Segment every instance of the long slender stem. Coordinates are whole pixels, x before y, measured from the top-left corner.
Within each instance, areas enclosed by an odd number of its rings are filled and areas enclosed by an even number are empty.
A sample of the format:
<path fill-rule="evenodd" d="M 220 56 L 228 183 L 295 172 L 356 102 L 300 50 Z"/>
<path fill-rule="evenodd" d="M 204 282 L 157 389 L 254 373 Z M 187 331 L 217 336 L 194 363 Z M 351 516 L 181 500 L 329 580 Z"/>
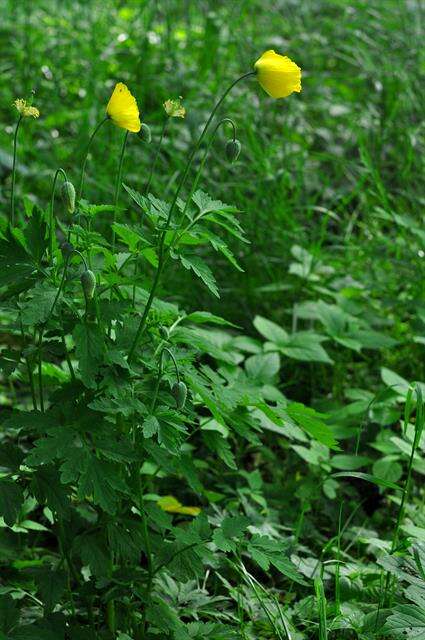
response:
<path fill-rule="evenodd" d="M 74 253 L 80 256 L 87 270 L 87 264 L 82 254 L 79 251 L 75 250 L 67 256 L 60 284 L 53 302 L 47 317 L 40 329 L 38 345 L 38 370 L 39 392 L 40 409 L 43 413 L 44 411 L 43 382 L 42 371 L 42 343 L 44 335 L 44 331 L 52 315 L 57 303 L 64 285 L 70 258 Z"/>
<path fill-rule="evenodd" d="M 35 389 L 34 380 L 33 374 L 30 362 L 28 357 L 24 357 L 27 369 L 30 386 L 31 392 L 32 401 L 34 410 L 37 411 L 37 401 Z M 21 334 L 25 346 L 25 335 L 22 323 L 22 319 L 20 324 Z"/>
<path fill-rule="evenodd" d="M 20 114 L 17 122 L 14 135 L 13 146 L 13 158 L 12 173 L 11 196 L 10 223 L 13 228 L 15 222 L 15 191 L 16 169 L 17 147 L 17 140 L 18 132 L 22 118 L 22 114 Z"/>
<path fill-rule="evenodd" d="M 113 224 L 114 225 L 116 221 L 117 209 L 119 195 L 121 184 L 123 161 L 126 147 L 129 133 L 129 131 L 127 130 L 124 137 L 122 146 L 121 151 L 116 182 L 115 186 L 114 201 Z M 115 248 L 115 244 L 116 236 L 114 227 L 113 225 L 112 232 L 112 251 L 114 254 Z"/>
<path fill-rule="evenodd" d="M 168 119 L 164 120 L 159 142 L 155 153 L 153 161 L 151 165 L 150 173 L 144 191 L 144 195 L 148 194 L 154 172 L 160 152 L 165 134 L 167 127 L 170 118 L 166 118 Z M 132 304 L 133 308 L 135 307 L 136 291 L 136 284 L 134 281 L 132 292 Z M 136 257 L 134 265 L 134 279 L 135 281 L 138 271 L 138 262 Z"/>
<path fill-rule="evenodd" d="M 164 121 L 162 128 L 159 142 L 152 162 L 148 180 L 145 187 L 144 192 L 145 196 L 149 191 L 149 190 L 156 165 L 162 145 L 165 134 L 170 119 L 168 116 Z"/>
<path fill-rule="evenodd" d="M 236 135 L 236 127 L 233 121 L 229 118 L 223 118 L 216 125 L 211 135 L 206 148 L 188 196 L 186 200 L 185 206 L 181 214 L 182 221 L 183 220 L 192 199 L 192 197 L 198 185 L 209 153 L 219 128 L 224 124 L 231 124 L 233 131 L 233 138 L 235 141 Z M 178 231 L 177 229 L 176 229 L 171 240 L 168 250 L 169 250 L 174 246 Z M 189 226 L 192 227 L 194 221 L 191 221 Z"/>
<path fill-rule="evenodd" d="M 175 357 L 171 351 L 168 347 L 164 347 L 161 352 L 159 360 L 159 365 L 158 374 L 157 378 L 150 410 L 151 414 L 153 413 L 155 408 L 158 395 L 160 382 L 162 377 L 163 369 L 163 357 L 165 352 L 167 352 L 171 358 L 173 362 L 178 383 L 180 383 L 180 376 L 178 366 Z"/>
<path fill-rule="evenodd" d="M 236 79 L 224 92 L 214 107 L 190 155 L 179 183 L 169 210 L 166 223 L 161 233 L 158 250 L 158 265 L 148 300 L 137 331 L 128 355 L 128 363 L 130 364 L 138 345 L 140 338 L 144 331 L 149 312 L 152 305 L 164 264 L 164 244 L 167 230 L 171 221 L 174 209 L 191 167 L 196 153 L 200 146 L 207 132 L 209 126 L 219 108 L 233 87 L 242 80 L 255 74 L 255 72 L 249 72 Z"/>
<path fill-rule="evenodd" d="M 67 176 L 65 172 L 62 168 L 58 168 L 55 173 L 51 193 L 50 205 L 49 218 L 49 256 L 51 261 L 53 257 L 53 251 L 54 235 L 55 227 L 54 206 L 55 192 L 57 180 L 60 174 L 62 175 L 65 181 L 67 181 Z"/>
<path fill-rule="evenodd" d="M 139 471 L 137 471 L 138 475 L 139 508 L 142 521 L 142 528 L 145 546 L 148 569 L 148 578 L 146 590 L 146 600 L 142 615 L 142 637 L 145 638 L 146 622 L 146 613 L 150 603 L 154 572 L 149 534 L 148 532 L 146 515 L 144 507 L 143 490 Z"/>
<path fill-rule="evenodd" d="M 78 193 L 78 199 L 81 199 L 83 191 L 84 182 L 86 166 L 89 153 L 92 143 L 96 135 L 102 126 L 109 118 L 105 117 L 102 121 L 100 121 L 91 135 L 88 144 L 81 172 L 79 188 Z"/>
<path fill-rule="evenodd" d="M 39 332 L 38 351 L 38 375 L 39 397 L 40 411 L 44 413 L 44 402 L 43 387 L 42 364 L 42 351 L 43 331 L 42 327 Z"/>

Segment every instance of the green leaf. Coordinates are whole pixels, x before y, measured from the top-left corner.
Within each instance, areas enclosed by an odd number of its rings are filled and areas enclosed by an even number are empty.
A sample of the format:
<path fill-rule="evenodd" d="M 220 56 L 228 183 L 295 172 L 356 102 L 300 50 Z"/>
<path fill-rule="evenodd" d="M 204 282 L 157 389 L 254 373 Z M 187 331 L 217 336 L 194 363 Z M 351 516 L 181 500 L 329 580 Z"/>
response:
<path fill-rule="evenodd" d="M 351 477 L 361 479 L 379 486 L 386 488 L 392 489 L 398 491 L 403 491 L 403 488 L 396 484 L 370 474 L 359 472 L 339 472 L 335 473 L 330 476 L 334 478 L 339 477 Z"/>
<path fill-rule="evenodd" d="M 57 287 L 54 287 L 46 282 L 39 282 L 31 291 L 31 297 L 25 301 L 22 307 L 21 317 L 24 325 L 33 325 L 45 322 L 49 316 L 57 293 Z"/>
<path fill-rule="evenodd" d="M 143 434 L 145 438 L 149 438 L 157 434 L 160 426 L 158 419 L 153 415 L 149 415 L 151 416 L 147 416 L 143 422 Z"/>
<path fill-rule="evenodd" d="M 87 387 L 92 388 L 96 387 L 96 383 L 95 378 L 103 359 L 105 347 L 104 342 L 104 336 L 99 326 L 85 322 L 76 326 L 74 330 L 73 335 L 76 347 L 76 352 L 79 362 L 79 371 L 83 382 Z"/>
<path fill-rule="evenodd" d="M 256 316 L 253 323 L 258 332 L 265 338 L 271 342 L 275 343 L 277 345 L 286 344 L 288 338 L 288 334 L 283 329 L 273 322 L 266 319 L 260 316 Z"/>
<path fill-rule="evenodd" d="M 332 449 L 338 449 L 337 443 L 330 429 L 322 419 L 323 415 L 315 411 L 314 409 L 307 407 L 300 403 L 291 403 L 285 409 L 288 415 L 303 429 L 311 436 L 319 442 Z"/>
<path fill-rule="evenodd" d="M 224 537 L 230 539 L 234 537 L 240 537 L 247 528 L 250 522 L 250 520 L 246 516 L 239 515 L 235 516 L 228 516 L 222 521 L 221 525 L 221 529 L 223 533 Z"/>
<path fill-rule="evenodd" d="M 285 545 L 266 536 L 254 534 L 247 546 L 247 551 L 255 562 L 265 571 L 268 571 L 270 563 L 274 566 L 285 576 L 301 585 L 306 585 L 307 583 L 289 558 L 285 556 Z"/>
<path fill-rule="evenodd" d="M 391 634 L 395 638 L 413 638 L 416 640 L 425 640 L 425 611 L 421 608 L 413 604 L 405 604 L 397 606 L 394 613 L 388 617 L 384 627 L 384 631 Z"/>
<path fill-rule="evenodd" d="M 92 496 L 94 503 L 98 505 L 105 511 L 111 514 L 115 514 L 119 497 L 118 492 L 126 492 L 126 486 L 117 473 L 117 468 L 111 463 L 104 461 L 92 456 L 87 462 L 86 468 L 80 476 L 78 492 L 80 499 L 84 499 L 88 496 Z"/>
<path fill-rule="evenodd" d="M 245 368 L 249 377 L 261 383 L 271 383 L 280 369 L 280 358 L 278 353 L 265 353 L 251 356 L 245 362 Z"/>
<path fill-rule="evenodd" d="M 335 455 L 331 458 L 330 463 L 332 467 L 338 469 L 348 471 L 355 470 L 371 463 L 371 459 L 364 456 L 348 455 L 340 454 L 339 455 Z"/>
<path fill-rule="evenodd" d="M 209 267 L 202 259 L 195 255 L 184 254 L 180 254 L 179 258 L 183 266 L 188 270 L 192 269 L 195 274 L 200 278 L 211 292 L 219 299 L 219 294 L 215 279 Z"/>
<path fill-rule="evenodd" d="M 0 632 L 7 634 L 18 623 L 19 619 L 19 610 L 16 602 L 10 595 L 6 594 L 0 596 Z"/>
<path fill-rule="evenodd" d="M 56 570 L 46 567 L 42 567 L 35 570 L 35 580 L 40 597 L 48 611 L 51 611 L 56 604 L 60 601 L 67 585 L 67 575 L 66 571 L 56 569 Z"/>
<path fill-rule="evenodd" d="M 311 332 L 304 331 L 290 335 L 284 344 L 278 345 L 281 352 L 289 357 L 297 360 L 329 363 L 333 362 L 320 343 L 325 339 L 322 335 Z"/>
<path fill-rule="evenodd" d="M 19 515 L 21 507 L 24 501 L 24 496 L 21 487 L 15 482 L 6 478 L 0 478 L 0 517 L 2 517 L 7 525 L 12 526 L 14 525 Z"/>

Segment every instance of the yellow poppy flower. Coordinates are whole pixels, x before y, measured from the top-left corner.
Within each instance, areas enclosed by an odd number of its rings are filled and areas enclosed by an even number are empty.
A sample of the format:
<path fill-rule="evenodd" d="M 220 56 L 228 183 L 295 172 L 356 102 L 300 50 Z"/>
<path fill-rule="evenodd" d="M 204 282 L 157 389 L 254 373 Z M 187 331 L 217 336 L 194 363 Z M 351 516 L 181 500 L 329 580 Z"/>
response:
<path fill-rule="evenodd" d="M 257 73 L 258 80 L 263 89 L 273 98 L 281 98 L 289 96 L 292 92 L 301 92 L 301 69 L 289 57 L 276 54 L 274 50 L 268 50 L 258 59 L 254 65 Z"/>
<path fill-rule="evenodd" d="M 31 106 L 27 104 L 26 100 L 22 99 L 15 99 L 14 105 L 20 114 L 24 117 L 31 117 L 38 118 L 40 114 L 39 115 L 39 110 L 35 107 Z"/>
<path fill-rule="evenodd" d="M 141 125 L 137 103 L 134 97 L 130 92 L 125 84 L 121 83 L 117 83 L 111 96 L 106 109 L 107 114 L 117 126 L 132 132 L 136 133 L 140 130 Z"/>
<path fill-rule="evenodd" d="M 184 514 L 188 515 L 197 516 L 201 511 L 200 507 L 183 506 L 174 496 L 165 496 L 160 498 L 157 502 L 158 506 L 163 510 L 167 512 L 174 513 Z"/>

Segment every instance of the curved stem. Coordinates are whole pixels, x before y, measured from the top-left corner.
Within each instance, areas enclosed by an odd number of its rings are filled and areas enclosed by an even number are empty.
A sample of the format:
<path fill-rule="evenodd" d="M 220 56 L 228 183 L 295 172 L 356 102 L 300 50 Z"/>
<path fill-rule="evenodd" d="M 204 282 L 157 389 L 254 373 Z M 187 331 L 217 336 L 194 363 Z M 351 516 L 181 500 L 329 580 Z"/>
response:
<path fill-rule="evenodd" d="M 14 135 L 13 146 L 13 158 L 12 173 L 11 196 L 11 200 L 10 223 L 13 228 L 15 221 L 15 199 L 14 201 L 15 193 L 16 165 L 17 149 L 17 138 L 18 132 L 22 118 L 22 114 L 20 114 L 17 122 Z"/>
<path fill-rule="evenodd" d="M 42 372 L 42 343 L 45 329 L 52 315 L 64 286 L 65 281 L 70 259 L 74 253 L 80 256 L 87 270 L 87 264 L 83 255 L 78 250 L 74 250 L 67 256 L 64 268 L 60 284 L 53 302 L 47 317 L 40 329 L 38 345 L 38 370 L 39 390 L 40 410 L 44 412 L 43 383 Z"/>
<path fill-rule="evenodd" d="M 145 196 L 149 190 L 156 165 L 162 145 L 165 134 L 170 119 L 168 116 L 164 121 L 161 133 L 159 142 L 152 162 L 148 180 L 145 187 L 144 192 Z"/>
<path fill-rule="evenodd" d="M 232 119 L 226 117 L 220 120 L 215 127 L 211 135 L 192 185 L 189 195 L 186 200 L 185 206 L 181 215 L 181 219 L 183 220 L 192 199 L 192 197 L 198 185 L 208 156 L 212 145 L 215 139 L 218 129 L 224 124 L 231 124 L 233 131 L 233 140 L 236 140 L 236 126 Z M 178 230 L 176 229 L 171 240 L 168 251 L 174 246 Z M 194 221 L 189 224 L 192 226 Z"/>
<path fill-rule="evenodd" d="M 49 257 L 52 261 L 53 257 L 53 246 L 55 226 L 54 209 L 54 204 L 55 192 L 57 180 L 61 173 L 66 183 L 67 179 L 67 176 L 65 172 L 62 168 L 58 168 L 55 173 L 51 193 L 50 205 L 49 218 Z"/>
<path fill-rule="evenodd" d="M 117 207 L 119 195 L 121 184 L 122 171 L 123 161 L 129 133 L 129 131 L 127 130 L 124 137 L 122 146 L 121 151 L 116 182 L 115 187 L 114 201 L 113 224 L 114 225 L 116 221 Z M 116 236 L 115 231 L 113 225 L 112 232 L 112 253 L 116 252 L 115 251 L 115 242 Z"/>
<path fill-rule="evenodd" d="M 224 92 L 214 107 L 190 155 L 174 196 L 172 203 L 169 210 L 166 223 L 162 230 L 159 241 L 158 254 L 158 264 L 151 290 L 137 331 L 128 355 L 128 363 L 131 363 L 135 352 L 146 325 L 146 321 L 152 304 L 163 268 L 164 264 L 164 247 L 165 237 L 171 221 L 173 212 L 182 188 L 185 182 L 193 162 L 195 155 L 201 144 L 205 136 L 209 126 L 219 108 L 233 87 L 242 80 L 255 74 L 255 72 L 249 72 L 236 79 Z"/>
<path fill-rule="evenodd" d="M 81 172 L 80 181 L 78 192 L 78 200 L 82 198 L 83 186 L 84 182 L 86 165 L 90 149 L 93 141 L 97 133 L 105 122 L 110 118 L 107 116 L 101 121 L 100 121 L 91 135 L 88 144 L 85 157 L 82 168 Z"/>
<path fill-rule="evenodd" d="M 163 368 L 163 358 L 164 352 L 167 352 L 171 358 L 173 362 L 178 383 L 180 383 L 180 376 L 178 366 L 175 357 L 171 351 L 168 347 L 164 347 L 161 352 L 159 362 L 159 367 L 157 379 L 154 391 L 153 398 L 150 411 L 152 415 L 155 408 L 156 403 L 159 390 L 159 387 L 162 376 Z"/>

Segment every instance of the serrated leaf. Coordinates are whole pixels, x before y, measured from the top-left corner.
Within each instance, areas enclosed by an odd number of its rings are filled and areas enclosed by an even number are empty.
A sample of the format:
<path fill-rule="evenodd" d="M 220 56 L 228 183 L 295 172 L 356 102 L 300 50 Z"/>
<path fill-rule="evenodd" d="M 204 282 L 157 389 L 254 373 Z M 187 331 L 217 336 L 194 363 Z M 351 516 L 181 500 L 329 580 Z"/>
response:
<path fill-rule="evenodd" d="M 96 386 L 95 377 L 103 361 L 104 349 L 104 336 L 99 326 L 85 322 L 76 326 L 74 330 L 73 335 L 76 347 L 76 352 L 79 362 L 79 371 L 83 382 L 87 387 L 92 388 Z"/>
<path fill-rule="evenodd" d="M 209 267 L 202 259 L 195 255 L 181 254 L 179 257 L 182 264 L 186 269 L 191 270 L 200 278 L 211 292 L 219 299 L 219 294 L 215 279 Z"/>
<path fill-rule="evenodd" d="M 6 478 L 0 478 L 0 515 L 4 520 L 7 525 L 12 526 L 14 525 L 18 517 L 22 505 L 24 501 L 24 496 L 21 487 L 15 482 Z"/>

